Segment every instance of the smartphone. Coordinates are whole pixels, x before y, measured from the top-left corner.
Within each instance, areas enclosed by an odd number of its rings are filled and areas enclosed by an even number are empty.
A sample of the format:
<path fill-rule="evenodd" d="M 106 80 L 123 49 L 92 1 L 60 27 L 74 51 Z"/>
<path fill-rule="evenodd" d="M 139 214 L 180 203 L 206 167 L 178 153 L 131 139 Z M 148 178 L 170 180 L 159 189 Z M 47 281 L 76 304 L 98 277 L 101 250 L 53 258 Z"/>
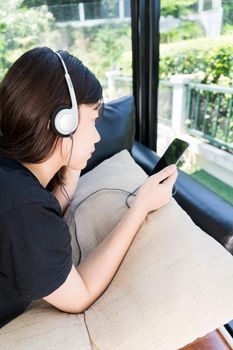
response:
<path fill-rule="evenodd" d="M 189 143 L 178 138 L 175 138 L 169 146 L 163 155 L 159 160 L 152 171 L 149 175 L 150 176 L 160 171 L 165 167 L 172 164 L 177 164 L 183 154 L 189 145 Z"/>

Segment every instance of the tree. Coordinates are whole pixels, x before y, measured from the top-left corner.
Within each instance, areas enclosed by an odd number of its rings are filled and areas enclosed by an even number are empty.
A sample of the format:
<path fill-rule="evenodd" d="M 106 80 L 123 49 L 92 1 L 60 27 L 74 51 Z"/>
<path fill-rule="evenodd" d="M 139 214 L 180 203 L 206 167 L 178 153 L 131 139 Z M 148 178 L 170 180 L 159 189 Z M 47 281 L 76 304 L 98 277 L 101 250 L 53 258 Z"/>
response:
<path fill-rule="evenodd" d="M 166 16 L 171 15 L 175 17 L 179 17 L 183 15 L 187 15 L 193 12 L 194 10 L 195 5 L 197 4 L 197 0 L 175 0 L 177 1 L 171 0 L 161 0 L 161 14 L 162 16 Z"/>
<path fill-rule="evenodd" d="M 233 25 L 233 2 L 228 0 L 222 0 L 223 12 L 223 25 Z"/>
<path fill-rule="evenodd" d="M 106 71 L 110 69 L 122 69 L 122 73 L 128 75 L 132 75 L 131 66 L 132 62 L 131 35 L 131 28 L 129 23 L 125 23 L 120 25 L 112 23 L 107 25 L 101 25 L 94 27 L 85 27 L 73 30 L 70 28 L 69 32 L 72 37 L 72 42 L 70 46 L 70 51 L 84 62 L 97 76 L 104 83 Z"/>
<path fill-rule="evenodd" d="M 41 43 L 43 32 L 47 32 L 51 31 L 54 21 L 52 14 L 48 10 L 46 5 L 37 8 L 25 9 L 23 6 L 21 9 L 22 0 L 12 0 L 8 2 L 4 0 L 0 0 L 0 80 L 5 72 L 14 61 L 24 52 Z"/>

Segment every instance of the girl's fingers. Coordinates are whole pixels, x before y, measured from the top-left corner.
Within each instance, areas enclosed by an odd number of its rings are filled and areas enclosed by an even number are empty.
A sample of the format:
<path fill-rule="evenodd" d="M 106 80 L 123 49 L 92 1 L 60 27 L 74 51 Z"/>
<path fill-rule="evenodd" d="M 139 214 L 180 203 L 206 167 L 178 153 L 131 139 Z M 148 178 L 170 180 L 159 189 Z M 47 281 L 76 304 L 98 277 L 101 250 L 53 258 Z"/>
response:
<path fill-rule="evenodd" d="M 177 170 L 169 176 L 164 182 L 163 180 L 163 185 L 173 185 L 175 182 L 178 175 L 178 171 Z"/>
<path fill-rule="evenodd" d="M 171 164 L 173 165 L 170 165 L 166 167 L 159 172 L 155 174 L 154 175 L 158 181 L 159 182 L 160 182 L 165 179 L 171 175 L 175 172 L 176 172 L 177 168 L 175 164 Z"/>

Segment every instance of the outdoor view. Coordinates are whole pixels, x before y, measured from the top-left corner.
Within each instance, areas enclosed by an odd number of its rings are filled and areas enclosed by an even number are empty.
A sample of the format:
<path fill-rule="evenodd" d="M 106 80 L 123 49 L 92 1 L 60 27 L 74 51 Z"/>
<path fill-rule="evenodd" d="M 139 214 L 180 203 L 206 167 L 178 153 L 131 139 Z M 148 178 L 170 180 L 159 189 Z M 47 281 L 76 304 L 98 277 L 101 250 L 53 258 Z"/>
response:
<path fill-rule="evenodd" d="M 184 157 L 182 169 L 213 190 L 233 204 L 233 112 L 232 108 L 233 96 L 233 48 L 232 44 L 233 34 L 233 2 L 228 0 L 179 0 L 175 1 L 161 0 L 160 32 L 160 74 L 159 97 L 159 122 L 158 153 L 163 153 L 164 149 L 174 137 L 179 137 L 189 142 L 190 146 Z"/>
<path fill-rule="evenodd" d="M 48 46 L 55 50 L 60 49 L 68 50 L 74 55 L 81 59 L 95 74 L 104 86 L 105 101 L 112 99 L 117 96 L 121 95 L 131 94 L 132 74 L 131 68 L 132 64 L 130 9 L 130 0 L 100 0 L 81 3 L 79 1 L 65 0 L 11 0 L 10 2 L 5 0 L 0 0 L 0 79 L 6 70 L 15 60 L 19 56 L 25 51 L 35 46 Z"/>
<path fill-rule="evenodd" d="M 161 155 L 174 137 L 179 137 L 189 142 L 190 146 L 181 163 L 182 169 L 215 191 L 233 205 L 233 45 L 233 0 L 161 0 L 160 35 L 160 70 L 159 99 L 158 155 Z M 103 0 L 83 2 L 68 0 L 14 0 L 8 1 L 0 0 L 0 79 L 4 74 L 7 68 L 25 51 L 35 46 L 48 46 L 55 50 L 60 48 L 69 51 L 83 61 L 96 75 L 103 85 L 105 102 L 132 93 L 132 60 L 130 0 Z"/>

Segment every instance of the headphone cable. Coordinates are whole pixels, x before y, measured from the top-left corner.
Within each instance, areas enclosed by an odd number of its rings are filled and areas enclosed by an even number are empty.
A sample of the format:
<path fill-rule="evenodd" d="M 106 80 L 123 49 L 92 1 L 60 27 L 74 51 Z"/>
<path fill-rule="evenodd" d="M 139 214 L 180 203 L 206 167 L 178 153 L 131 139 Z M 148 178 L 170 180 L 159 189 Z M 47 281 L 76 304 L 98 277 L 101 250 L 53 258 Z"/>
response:
<path fill-rule="evenodd" d="M 122 191 L 129 194 L 127 196 L 125 199 L 125 203 L 129 209 L 131 207 L 130 206 L 128 202 L 128 198 L 133 195 L 134 196 L 136 196 L 135 192 L 139 189 L 141 185 L 140 185 L 132 192 L 125 190 L 117 188 L 101 188 L 90 194 L 86 197 L 77 205 L 72 210 L 71 200 L 65 188 L 65 184 L 63 180 L 61 179 L 60 174 L 58 171 L 58 175 L 61 182 L 61 191 L 63 195 L 68 201 L 68 205 L 70 209 L 70 213 L 69 214 L 68 219 L 72 218 L 73 220 L 75 232 L 75 237 L 76 241 L 79 251 L 79 259 L 77 264 L 78 266 L 80 262 L 82 257 L 82 252 L 79 243 L 77 235 L 77 231 L 75 217 L 75 213 L 79 206 L 87 199 L 96 193 L 103 190 L 116 191 Z M 70 155 L 68 163 L 67 168 L 69 167 L 71 157 L 73 148 L 73 134 L 68 135 L 71 137 L 72 143 Z M 176 186 L 174 183 L 175 190 L 172 194 L 173 197 L 176 194 L 177 190 Z M 64 189 L 65 193 L 63 191 Z"/>

